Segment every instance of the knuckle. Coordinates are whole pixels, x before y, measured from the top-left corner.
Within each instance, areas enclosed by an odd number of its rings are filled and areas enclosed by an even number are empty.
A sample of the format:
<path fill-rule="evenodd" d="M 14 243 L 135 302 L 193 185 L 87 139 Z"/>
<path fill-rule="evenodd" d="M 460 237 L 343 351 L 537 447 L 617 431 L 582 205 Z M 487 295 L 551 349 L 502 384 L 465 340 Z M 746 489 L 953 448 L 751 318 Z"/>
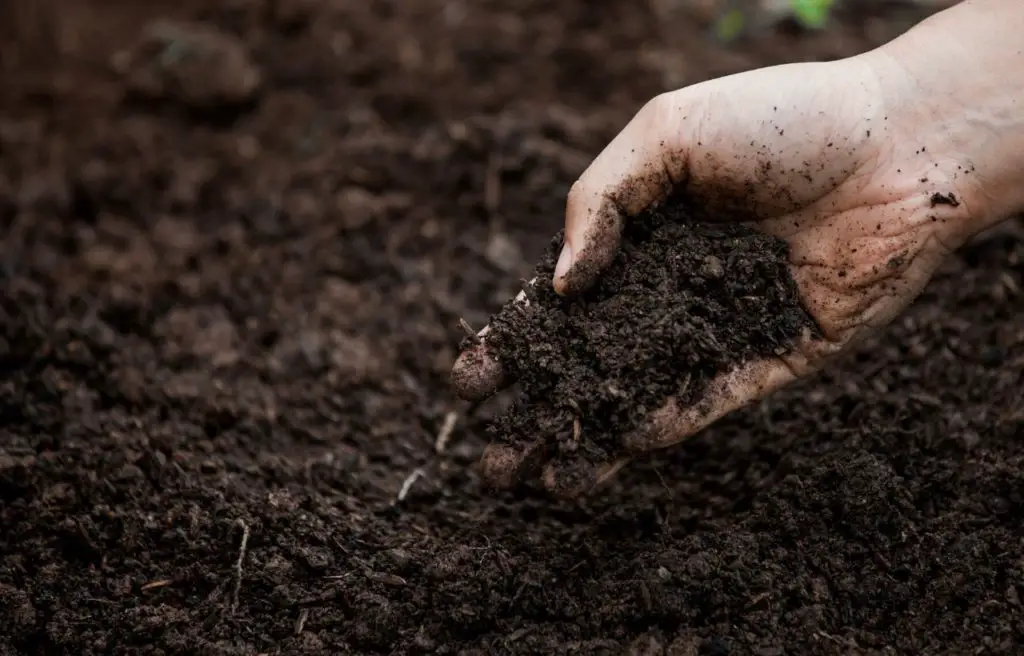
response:
<path fill-rule="evenodd" d="M 655 96 L 646 103 L 638 114 L 638 119 L 642 121 L 644 128 L 651 134 L 658 134 L 667 131 L 668 126 L 673 125 L 678 117 L 678 101 L 675 92 L 666 92 Z"/>
<path fill-rule="evenodd" d="M 584 172 L 571 186 L 567 195 L 566 206 L 566 213 L 567 219 L 577 216 L 584 206 L 587 186 L 586 181 L 588 172 Z"/>

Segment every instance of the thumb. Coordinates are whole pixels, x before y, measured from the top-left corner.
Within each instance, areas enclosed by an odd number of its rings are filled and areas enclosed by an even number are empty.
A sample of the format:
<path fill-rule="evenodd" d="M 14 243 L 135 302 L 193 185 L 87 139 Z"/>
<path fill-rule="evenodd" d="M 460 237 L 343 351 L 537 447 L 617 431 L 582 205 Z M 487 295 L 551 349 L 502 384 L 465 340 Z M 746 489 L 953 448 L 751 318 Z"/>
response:
<path fill-rule="evenodd" d="M 555 270 L 553 284 L 556 292 L 564 296 L 577 294 L 585 290 L 612 261 L 619 248 L 624 222 L 667 197 L 675 185 L 684 182 L 687 165 L 683 134 L 687 120 L 685 104 L 678 92 L 658 96 L 647 103 L 597 157 L 571 188 L 567 199 L 563 248 Z"/>

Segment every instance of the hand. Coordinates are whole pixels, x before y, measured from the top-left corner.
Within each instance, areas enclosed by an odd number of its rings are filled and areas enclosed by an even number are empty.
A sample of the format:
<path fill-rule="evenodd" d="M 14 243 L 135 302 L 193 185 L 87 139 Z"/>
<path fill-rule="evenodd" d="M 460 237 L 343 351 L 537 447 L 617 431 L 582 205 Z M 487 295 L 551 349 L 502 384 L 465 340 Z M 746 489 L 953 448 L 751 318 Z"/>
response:
<path fill-rule="evenodd" d="M 930 104 L 922 103 L 921 91 L 937 81 L 926 76 L 927 67 L 881 50 L 837 62 L 796 64 L 753 71 L 708 82 L 657 97 L 646 105 L 574 184 L 567 201 L 565 243 L 554 280 L 556 292 L 572 296 L 590 285 L 616 254 L 623 223 L 673 191 L 682 191 L 712 216 L 740 216 L 756 228 L 788 241 L 793 275 L 805 306 L 820 327 L 824 340 L 804 340 L 792 354 L 742 366 L 718 378 L 700 403 L 684 408 L 672 400 L 651 416 L 643 429 L 622 437 L 627 452 L 636 454 L 674 445 L 730 412 L 811 373 L 896 316 L 918 295 L 942 260 L 972 234 L 1005 215 L 1011 207 L 995 194 L 1018 151 L 981 155 L 969 149 L 990 140 L 995 131 L 982 120 L 969 129 L 950 126 L 954 118 L 964 124 L 954 85 L 946 93 L 931 87 Z M 461 355 L 452 372 L 456 391 L 465 398 L 479 401 L 511 382 L 487 351 L 485 327 L 481 343 Z M 483 476 L 493 484 L 505 487 L 538 470 L 549 489 L 562 489 L 559 471 L 536 460 L 537 448 L 522 452 L 495 444 L 482 457 Z M 624 461 L 603 464 L 578 492 L 611 476 Z M 992 125 L 1006 101 L 990 101 Z M 892 48 L 916 51 L 903 41 Z"/>

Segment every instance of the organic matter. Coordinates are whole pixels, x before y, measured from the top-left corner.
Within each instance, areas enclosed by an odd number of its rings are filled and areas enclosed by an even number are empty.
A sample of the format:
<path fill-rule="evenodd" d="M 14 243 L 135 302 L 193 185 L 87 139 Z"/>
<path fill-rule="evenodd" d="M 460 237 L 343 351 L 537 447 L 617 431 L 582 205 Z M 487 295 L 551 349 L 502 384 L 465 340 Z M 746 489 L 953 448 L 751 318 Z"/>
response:
<path fill-rule="evenodd" d="M 883 14 L 834 21 L 824 33 L 764 35 L 728 52 L 704 39 L 708 25 L 681 8 L 669 24 L 646 3 L 523 0 L 515 2 L 118 1 L 56 0 L 7 6 L 55 11 L 0 47 L 0 654 L 683 654 L 1016 653 L 1022 636 L 1021 492 L 1024 488 L 1024 318 L 1020 310 L 1024 242 L 1015 226 L 956 253 L 907 314 L 836 367 L 714 425 L 691 440 L 626 469 L 601 494 L 577 504 L 560 503 L 530 487 L 495 493 L 475 472 L 491 422 L 513 398 L 508 393 L 474 409 L 452 398 L 448 378 L 466 322 L 479 328 L 513 296 L 562 225 L 566 194 L 577 176 L 645 101 L 666 87 L 761 65 L 851 55 L 895 34 Z M 204 66 L 241 64 L 259 82 L 241 92 L 205 86 L 232 76 L 209 70 L 201 86 L 182 84 L 193 67 L 152 46 L 155 22 L 204 26 L 203 42 L 226 47 Z M 138 57 L 166 56 L 159 94 L 139 94 L 135 74 L 156 69 Z"/>
<path fill-rule="evenodd" d="M 562 241 L 560 235 L 550 244 L 527 289 L 525 302 L 511 301 L 490 321 L 486 348 L 522 390 L 518 403 L 497 419 L 491 432 L 495 441 L 522 449 L 545 449 L 561 471 L 576 471 L 566 477 L 570 495 L 595 467 L 626 455 L 620 439 L 634 430 L 642 430 L 650 416 L 672 398 L 683 408 L 699 403 L 714 378 L 753 360 L 768 359 L 791 352 L 797 339 L 815 334 L 816 326 L 802 306 L 790 272 L 787 243 L 720 216 L 717 223 L 694 223 L 684 203 L 675 198 L 628 222 L 618 256 L 593 287 L 575 298 L 562 298 L 553 291 L 551 280 Z"/>

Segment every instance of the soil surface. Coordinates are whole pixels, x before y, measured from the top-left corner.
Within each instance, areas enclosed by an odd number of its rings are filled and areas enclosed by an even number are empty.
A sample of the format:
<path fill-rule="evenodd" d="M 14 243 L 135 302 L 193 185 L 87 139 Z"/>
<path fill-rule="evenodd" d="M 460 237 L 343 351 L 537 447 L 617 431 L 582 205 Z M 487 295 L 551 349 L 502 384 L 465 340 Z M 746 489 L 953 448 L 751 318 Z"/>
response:
<path fill-rule="evenodd" d="M 3 41 L 0 56 L 0 654 L 686 654 L 1019 653 L 1024 632 L 1024 316 L 1019 312 L 1024 256 L 1019 226 L 993 234 L 956 254 L 906 315 L 836 368 L 727 418 L 685 444 L 627 469 L 597 497 L 567 505 L 527 489 L 498 493 L 483 487 L 475 469 L 491 418 L 510 403 L 508 395 L 469 413 L 447 384 L 460 339 L 459 317 L 479 327 L 515 293 L 561 225 L 566 193 L 578 174 L 648 98 L 667 88 L 755 66 L 853 54 L 896 34 L 910 18 L 847 17 L 825 33 L 767 32 L 722 51 L 680 3 L 406 0 L 402 2 L 51 0 L 25 4 L 23 42 Z"/>
<path fill-rule="evenodd" d="M 816 333 L 816 325 L 802 306 L 790 271 L 787 243 L 720 217 L 717 223 L 694 222 L 683 201 L 672 199 L 626 224 L 620 252 L 591 289 L 572 299 L 560 297 L 552 289 L 552 278 L 561 246 L 561 234 L 554 239 L 534 272 L 535 283 L 525 285 L 525 302 L 511 301 L 489 322 L 487 349 L 522 390 L 519 400 L 493 425 L 492 441 L 533 450 L 539 441 L 564 473 L 578 468 L 581 476 L 625 454 L 621 437 L 643 427 L 645 420 L 673 397 L 682 408 L 692 406 L 704 396 L 712 380 L 737 365 L 789 353 L 799 337 Z M 569 473 L 568 482 L 580 478 Z"/>

